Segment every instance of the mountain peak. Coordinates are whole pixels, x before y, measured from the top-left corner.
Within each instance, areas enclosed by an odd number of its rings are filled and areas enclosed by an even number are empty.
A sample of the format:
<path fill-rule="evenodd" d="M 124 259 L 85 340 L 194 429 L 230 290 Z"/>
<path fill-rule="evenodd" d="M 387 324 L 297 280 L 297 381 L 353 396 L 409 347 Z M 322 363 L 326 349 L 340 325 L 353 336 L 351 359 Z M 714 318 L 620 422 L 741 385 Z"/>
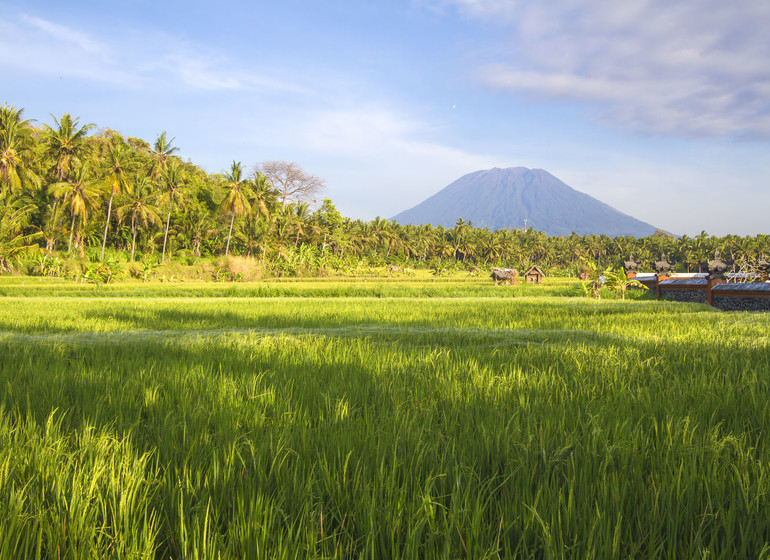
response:
<path fill-rule="evenodd" d="M 567 185 L 544 169 L 531 169 L 521 166 L 481 170 L 464 175 L 440 191 L 414 207 L 397 214 L 392 220 L 404 224 L 430 224 L 437 226 L 452 227 L 460 217 L 476 226 L 494 230 L 527 225 L 550 235 L 568 235 L 573 232 L 580 234 L 630 235 L 640 237 L 651 235 L 657 228 L 620 212 L 598 200 Z"/>

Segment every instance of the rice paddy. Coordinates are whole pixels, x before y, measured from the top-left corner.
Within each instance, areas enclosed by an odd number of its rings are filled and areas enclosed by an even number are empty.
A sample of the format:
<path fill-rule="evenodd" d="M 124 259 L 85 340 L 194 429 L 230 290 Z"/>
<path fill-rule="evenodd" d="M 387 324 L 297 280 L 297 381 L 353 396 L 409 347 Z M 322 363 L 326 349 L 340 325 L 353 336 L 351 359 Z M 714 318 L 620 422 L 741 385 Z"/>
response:
<path fill-rule="evenodd" d="M 567 282 L 537 287 L 496 288 L 472 280 L 459 282 L 307 282 L 220 286 L 88 286 L 4 283 L 0 309 L 0 558 L 770 558 L 770 315 L 719 312 L 705 306 L 654 301 L 595 301 L 574 297 L 581 289 Z"/>

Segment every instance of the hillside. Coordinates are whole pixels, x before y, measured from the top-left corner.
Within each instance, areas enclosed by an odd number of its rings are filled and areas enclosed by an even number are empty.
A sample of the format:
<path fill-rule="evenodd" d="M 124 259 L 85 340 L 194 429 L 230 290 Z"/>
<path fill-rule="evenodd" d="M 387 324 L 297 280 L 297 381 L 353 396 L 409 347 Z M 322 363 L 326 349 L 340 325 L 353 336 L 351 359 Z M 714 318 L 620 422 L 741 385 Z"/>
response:
<path fill-rule="evenodd" d="M 627 235 L 642 237 L 655 233 L 655 227 L 623 213 L 592 197 L 570 187 L 547 171 L 522 167 L 496 168 L 479 171 L 465 175 L 419 204 L 391 218 L 401 224 L 428 224 L 452 227 L 460 217 L 478 226 L 496 230 L 504 228 L 520 228 L 526 225 L 551 235 L 568 235 L 574 231 L 579 234 L 605 234 L 610 236 Z"/>

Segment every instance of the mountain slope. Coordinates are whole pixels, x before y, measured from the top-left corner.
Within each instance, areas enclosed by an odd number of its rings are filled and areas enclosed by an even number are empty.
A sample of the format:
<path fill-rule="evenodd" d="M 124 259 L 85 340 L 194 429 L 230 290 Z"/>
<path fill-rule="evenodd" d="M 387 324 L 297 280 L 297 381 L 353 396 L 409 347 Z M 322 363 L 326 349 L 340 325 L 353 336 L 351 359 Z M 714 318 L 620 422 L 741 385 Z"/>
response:
<path fill-rule="evenodd" d="M 544 170 L 515 167 L 503 169 L 497 168 L 474 172 L 462 177 L 416 206 L 400 213 L 391 219 L 402 224 L 430 224 L 437 226 L 452 227 L 460 217 L 478 227 L 486 227 L 492 230 L 523 227 L 526 219 L 527 226 L 551 235 L 568 235 L 574 231 L 579 234 L 605 234 L 610 236 L 629 235 L 641 237 L 655 233 L 655 227 L 625 214 L 598 200 L 574 189 Z"/>

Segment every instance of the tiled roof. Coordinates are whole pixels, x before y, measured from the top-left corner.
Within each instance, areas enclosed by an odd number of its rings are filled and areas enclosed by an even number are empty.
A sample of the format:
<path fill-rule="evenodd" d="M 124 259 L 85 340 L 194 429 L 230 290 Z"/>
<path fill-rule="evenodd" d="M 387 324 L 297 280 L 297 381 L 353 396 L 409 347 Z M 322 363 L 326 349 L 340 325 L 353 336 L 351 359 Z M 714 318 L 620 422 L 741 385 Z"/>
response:
<path fill-rule="evenodd" d="M 764 293 L 770 293 L 770 283 L 725 283 L 714 287 L 713 292 L 723 292 L 727 293 L 732 292 L 746 291 Z"/>
<path fill-rule="evenodd" d="M 659 282 L 659 285 L 661 288 L 677 286 L 707 286 L 708 280 L 704 278 L 678 278 L 676 279 L 669 279 Z"/>

